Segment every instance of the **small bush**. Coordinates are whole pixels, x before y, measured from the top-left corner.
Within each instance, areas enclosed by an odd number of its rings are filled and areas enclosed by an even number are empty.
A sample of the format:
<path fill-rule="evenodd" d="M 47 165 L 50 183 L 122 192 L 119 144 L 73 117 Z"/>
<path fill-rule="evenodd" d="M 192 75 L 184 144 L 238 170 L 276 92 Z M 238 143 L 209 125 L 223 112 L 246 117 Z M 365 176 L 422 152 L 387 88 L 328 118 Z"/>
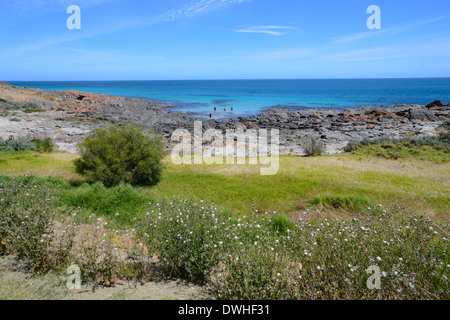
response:
<path fill-rule="evenodd" d="M 306 137 L 300 143 L 304 151 L 306 156 L 313 156 L 322 155 L 325 151 L 326 148 L 325 145 L 320 138 L 316 137 Z"/>
<path fill-rule="evenodd" d="M 23 139 L 19 139 L 17 140 L 12 136 L 10 136 L 7 140 L 3 140 L 0 136 L 0 150 L 18 151 L 33 150 L 35 146 L 33 143 L 28 140 Z"/>
<path fill-rule="evenodd" d="M 218 299 L 255 300 L 283 300 L 296 299 L 296 289 L 300 284 L 302 263 L 291 255 L 292 248 L 287 246 L 291 238 L 293 225 L 279 215 L 266 215 L 256 217 L 243 217 L 242 219 L 225 221 L 222 225 L 226 251 L 222 256 L 221 263 L 215 268 L 211 281 L 211 285 L 216 294 Z M 278 228 L 281 224 L 283 232 L 279 232 Z"/>
<path fill-rule="evenodd" d="M 3 253 L 14 254 L 19 258 L 25 259 L 32 263 L 33 271 L 40 272 L 48 270 L 66 261 L 71 243 L 69 232 L 59 233 L 54 229 L 56 212 L 53 201 L 54 184 L 43 182 L 34 176 L 28 175 L 16 178 L 4 179 L 0 184 L 0 241 L 3 249 Z"/>
<path fill-rule="evenodd" d="M 39 139 L 35 138 L 31 139 L 15 139 L 12 135 L 7 140 L 3 140 L 0 136 L 0 150 L 19 151 L 24 151 L 28 150 L 40 152 L 53 152 L 53 143 L 51 138 Z"/>
<path fill-rule="evenodd" d="M 439 141 L 445 145 L 446 145 L 448 151 L 449 150 L 450 152 L 450 132 L 445 132 L 447 133 L 440 133 L 438 137 Z"/>
<path fill-rule="evenodd" d="M 360 145 L 360 141 L 358 141 L 353 139 L 349 141 L 348 142 L 346 146 L 344 146 L 343 151 L 346 152 L 351 152 L 357 149 Z"/>
<path fill-rule="evenodd" d="M 122 182 L 134 185 L 153 185 L 158 183 L 160 179 L 162 171 L 162 165 L 161 161 L 165 154 L 164 145 L 161 139 L 153 133 L 145 134 L 141 128 L 132 124 L 119 127 L 112 125 L 106 128 L 99 128 L 94 130 L 79 146 L 81 157 L 74 161 L 77 173 L 85 176 L 88 182 L 101 182 L 108 187 L 118 184 Z"/>
<path fill-rule="evenodd" d="M 234 252 L 225 258 L 221 268 L 214 276 L 212 280 L 212 286 L 217 294 L 218 299 L 229 300 L 287 300 L 296 299 L 298 295 L 295 288 L 300 287 L 302 262 L 294 262 L 286 252 L 285 248 L 281 247 L 277 247 L 275 252 L 270 249 L 271 244 L 268 241 L 263 244 L 258 244 L 257 242 L 234 247 Z"/>
<path fill-rule="evenodd" d="M 35 151 L 40 152 L 48 153 L 53 151 L 53 143 L 51 139 L 51 138 L 46 137 L 48 138 L 42 139 L 32 139 L 31 142 L 35 145 L 34 148 Z"/>
<path fill-rule="evenodd" d="M 442 128 L 448 130 L 450 130 L 450 120 L 448 120 L 446 121 L 439 126 L 438 128 Z"/>
<path fill-rule="evenodd" d="M 214 206 L 204 203 L 196 203 L 192 201 L 175 199 L 167 200 L 157 203 L 157 212 L 148 213 L 142 222 L 140 228 L 142 237 L 147 241 L 148 247 L 153 249 L 158 256 L 162 267 L 170 276 L 181 277 L 193 282 L 202 284 L 207 281 L 214 267 L 218 265 L 220 256 L 224 246 L 221 235 L 222 228 Z"/>

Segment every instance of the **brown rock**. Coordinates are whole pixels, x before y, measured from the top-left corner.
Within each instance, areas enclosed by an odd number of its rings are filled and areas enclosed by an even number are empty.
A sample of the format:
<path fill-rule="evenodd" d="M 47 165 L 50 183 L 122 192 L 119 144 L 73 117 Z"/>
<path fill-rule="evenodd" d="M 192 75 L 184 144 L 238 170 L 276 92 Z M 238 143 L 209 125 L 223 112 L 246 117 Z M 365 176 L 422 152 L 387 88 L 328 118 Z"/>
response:
<path fill-rule="evenodd" d="M 445 106 L 440 102 L 442 101 L 437 100 L 435 101 L 434 101 L 426 106 L 427 109 L 435 107 L 441 107 Z"/>

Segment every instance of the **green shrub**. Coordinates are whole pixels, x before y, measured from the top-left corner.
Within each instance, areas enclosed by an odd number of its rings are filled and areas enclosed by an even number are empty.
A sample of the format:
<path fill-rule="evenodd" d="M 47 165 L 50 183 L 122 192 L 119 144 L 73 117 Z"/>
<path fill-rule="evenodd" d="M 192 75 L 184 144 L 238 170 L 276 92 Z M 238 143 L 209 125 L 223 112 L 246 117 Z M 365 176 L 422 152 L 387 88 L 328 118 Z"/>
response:
<path fill-rule="evenodd" d="M 450 151 L 450 132 L 445 132 L 447 133 L 440 133 L 438 137 L 439 141 L 448 147 L 446 149 Z"/>
<path fill-rule="evenodd" d="M 18 118 L 10 118 L 9 121 L 14 122 L 19 122 L 22 120 Z"/>
<path fill-rule="evenodd" d="M 215 206 L 209 204 L 173 198 L 164 200 L 157 203 L 157 210 L 146 215 L 139 228 L 142 236 L 147 242 L 149 248 L 153 248 L 154 252 L 158 257 L 163 268 L 170 276 L 181 277 L 193 282 L 202 284 L 207 281 L 214 267 L 219 263 L 221 254 L 225 246 L 222 240 L 222 233 L 221 220 L 217 215 Z"/>
<path fill-rule="evenodd" d="M 31 142 L 34 143 L 34 150 L 38 152 L 43 152 L 48 153 L 53 151 L 53 143 L 51 139 L 51 138 L 48 137 L 44 139 L 32 139 Z"/>
<path fill-rule="evenodd" d="M 27 140 L 23 139 L 19 139 L 17 140 L 12 136 L 10 136 L 7 140 L 3 140 L 0 136 L 0 150 L 18 151 L 33 150 L 35 145 L 31 142 Z"/>
<path fill-rule="evenodd" d="M 40 139 L 36 138 L 30 139 L 21 138 L 17 139 L 12 136 L 10 136 L 7 140 L 3 140 L 0 136 L 0 150 L 19 151 L 23 151 L 30 150 L 40 152 L 53 152 L 53 143 L 51 138 Z"/>
<path fill-rule="evenodd" d="M 229 300 L 287 300 L 296 299 L 298 295 L 296 288 L 300 286 L 302 264 L 299 262 L 294 262 L 287 253 L 285 248 L 279 247 L 272 251 L 269 243 L 260 244 L 256 242 L 233 247 L 233 253 L 225 257 L 221 267 L 212 279 L 212 287 L 213 287 L 218 299 Z"/>
<path fill-rule="evenodd" d="M 450 120 L 448 120 L 444 122 L 437 128 L 442 128 L 448 130 L 450 130 Z"/>
<path fill-rule="evenodd" d="M 320 138 L 316 137 L 306 137 L 300 143 L 304 151 L 306 156 L 313 156 L 322 155 L 325 151 L 326 148 L 325 145 Z"/>
<path fill-rule="evenodd" d="M 56 210 L 54 204 L 54 184 L 29 175 L 16 178 L 2 178 L 0 184 L 0 241 L 3 253 L 13 254 L 32 263 L 32 269 L 36 272 L 44 272 L 66 262 L 72 242 L 70 232 L 61 228 L 56 231 L 55 223 Z"/>
<path fill-rule="evenodd" d="M 357 149 L 360 145 L 360 141 L 358 141 L 353 139 L 348 141 L 346 146 L 344 146 L 343 151 L 346 152 L 351 152 Z"/>
<path fill-rule="evenodd" d="M 77 173 L 85 176 L 88 182 L 101 182 L 108 187 L 118 184 L 122 182 L 134 185 L 153 185 L 158 183 L 160 179 L 162 171 L 162 165 L 161 161 L 165 154 L 164 145 L 161 139 L 153 133 L 145 134 L 141 128 L 135 125 L 129 125 L 117 126 L 111 125 L 106 128 L 99 128 L 94 130 L 79 146 L 81 157 L 74 161 Z"/>
<path fill-rule="evenodd" d="M 242 219 L 225 221 L 221 226 L 226 250 L 221 256 L 221 263 L 215 268 L 211 281 L 211 285 L 218 299 L 255 300 L 282 300 L 295 299 L 297 295 L 295 288 L 299 286 L 301 267 L 301 263 L 292 256 L 291 252 L 293 248 L 288 246 L 292 235 L 292 225 L 279 215 L 266 215 L 261 216 L 243 217 Z M 276 229 L 281 225 L 284 233 Z"/>

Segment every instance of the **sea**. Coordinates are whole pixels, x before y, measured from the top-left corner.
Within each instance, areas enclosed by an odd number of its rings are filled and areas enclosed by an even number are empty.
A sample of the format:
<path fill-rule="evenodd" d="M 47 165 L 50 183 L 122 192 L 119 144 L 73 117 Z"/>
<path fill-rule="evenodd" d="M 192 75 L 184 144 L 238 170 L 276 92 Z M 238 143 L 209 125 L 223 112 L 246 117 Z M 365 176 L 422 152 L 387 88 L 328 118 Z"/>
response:
<path fill-rule="evenodd" d="M 176 107 L 171 111 L 180 111 L 191 112 L 201 117 L 212 117 L 219 120 L 253 115 L 269 108 L 285 108 L 291 110 L 306 108 L 337 109 L 378 105 L 390 106 L 398 104 L 416 104 L 425 105 L 433 101 L 438 100 L 445 104 L 450 103 L 450 78 L 412 78 L 410 79 L 383 79 L 283 80 L 198 80 L 132 81 L 11 81 L 12 85 L 50 90 L 74 90 L 86 92 L 108 94 L 116 96 L 137 97 L 170 104 Z"/>

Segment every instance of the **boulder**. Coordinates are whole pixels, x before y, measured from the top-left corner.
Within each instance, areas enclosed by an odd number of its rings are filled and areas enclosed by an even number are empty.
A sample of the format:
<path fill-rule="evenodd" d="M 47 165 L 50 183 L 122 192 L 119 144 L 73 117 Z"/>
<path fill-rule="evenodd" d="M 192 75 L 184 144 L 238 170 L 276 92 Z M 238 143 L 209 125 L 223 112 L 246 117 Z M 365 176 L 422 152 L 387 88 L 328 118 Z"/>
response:
<path fill-rule="evenodd" d="M 415 108 L 409 110 L 409 120 L 413 121 L 414 120 L 418 120 L 425 121 L 423 120 L 431 121 L 435 121 L 439 119 L 431 112 L 427 109 L 425 108 Z"/>
<path fill-rule="evenodd" d="M 432 102 L 426 106 L 427 109 L 435 107 L 441 107 L 445 106 L 440 102 L 442 101 L 437 100 Z"/>

